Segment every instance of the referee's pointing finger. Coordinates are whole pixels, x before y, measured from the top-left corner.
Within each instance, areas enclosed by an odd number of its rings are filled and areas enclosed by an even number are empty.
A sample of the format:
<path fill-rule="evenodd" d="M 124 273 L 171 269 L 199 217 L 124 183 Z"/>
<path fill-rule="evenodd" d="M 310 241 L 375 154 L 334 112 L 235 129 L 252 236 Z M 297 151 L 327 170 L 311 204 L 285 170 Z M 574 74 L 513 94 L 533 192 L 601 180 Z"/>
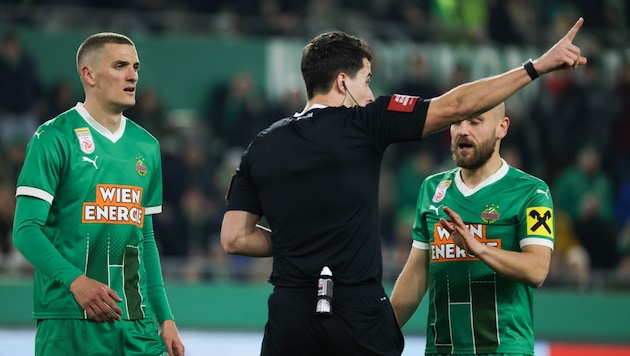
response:
<path fill-rule="evenodd" d="M 581 16 L 567 33 L 565 36 L 565 37 L 571 41 L 573 41 L 573 40 L 581 27 L 584 21 L 584 20 Z"/>

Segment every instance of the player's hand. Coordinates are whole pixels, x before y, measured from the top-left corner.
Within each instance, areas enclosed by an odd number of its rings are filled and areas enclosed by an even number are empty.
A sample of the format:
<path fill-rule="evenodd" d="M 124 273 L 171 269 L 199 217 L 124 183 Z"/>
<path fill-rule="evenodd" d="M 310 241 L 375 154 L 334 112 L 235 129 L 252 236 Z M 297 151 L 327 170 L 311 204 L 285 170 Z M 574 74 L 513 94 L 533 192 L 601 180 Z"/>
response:
<path fill-rule="evenodd" d="M 110 288 L 106 285 L 96 280 L 90 278 L 85 275 L 81 275 L 74 280 L 70 286 L 70 290 L 73 294 L 75 299 L 78 303 L 88 314 L 94 320 L 100 322 L 108 322 L 112 323 L 120 319 L 122 311 L 116 303 L 122 301 L 115 291 Z"/>
<path fill-rule="evenodd" d="M 479 249 L 485 246 L 474 238 L 470 231 L 466 226 L 460 216 L 450 208 L 444 206 L 443 211 L 450 217 L 450 222 L 443 218 L 440 218 L 440 223 L 442 227 L 449 231 L 451 239 L 460 248 L 465 250 L 470 254 L 477 255 Z"/>
<path fill-rule="evenodd" d="M 184 346 L 181 340 L 177 329 L 175 324 L 173 320 L 165 320 L 161 325 L 160 335 L 166 345 L 169 356 L 184 356 Z"/>
<path fill-rule="evenodd" d="M 557 43 L 544 54 L 533 62 L 534 67 L 539 74 L 542 74 L 562 69 L 576 68 L 587 63 L 587 58 L 581 56 L 581 49 L 572 43 L 574 39 L 581 27 L 584 21 L 584 20 L 581 16 L 571 29 L 567 33 L 564 37 L 560 39 Z"/>

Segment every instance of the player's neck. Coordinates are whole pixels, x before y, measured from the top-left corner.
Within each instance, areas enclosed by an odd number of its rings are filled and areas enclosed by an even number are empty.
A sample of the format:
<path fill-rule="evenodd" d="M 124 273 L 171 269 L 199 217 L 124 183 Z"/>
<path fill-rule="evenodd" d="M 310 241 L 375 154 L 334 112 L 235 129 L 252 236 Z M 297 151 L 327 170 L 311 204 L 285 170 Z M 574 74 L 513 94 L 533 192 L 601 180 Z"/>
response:
<path fill-rule="evenodd" d="M 503 160 L 497 155 L 493 155 L 485 164 L 480 167 L 476 169 L 468 169 L 462 168 L 460 171 L 461 178 L 465 185 L 471 189 L 476 187 L 485 180 L 489 177 L 494 174 L 501 168 L 503 164 Z"/>
<path fill-rule="evenodd" d="M 120 124 L 122 117 L 122 112 L 112 112 L 108 110 L 101 105 L 96 101 L 86 99 L 84 105 L 85 108 L 88 112 L 92 118 L 104 127 L 109 131 L 113 133 L 117 131 L 120 126 Z"/>

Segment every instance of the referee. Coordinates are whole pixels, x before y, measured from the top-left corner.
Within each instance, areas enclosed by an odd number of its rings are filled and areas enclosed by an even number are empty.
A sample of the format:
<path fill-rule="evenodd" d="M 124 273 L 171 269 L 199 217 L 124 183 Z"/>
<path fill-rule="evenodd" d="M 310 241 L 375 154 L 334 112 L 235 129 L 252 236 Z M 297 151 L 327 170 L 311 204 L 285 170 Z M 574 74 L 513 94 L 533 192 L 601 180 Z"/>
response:
<path fill-rule="evenodd" d="M 301 65 L 308 101 L 302 112 L 277 121 L 254 138 L 244 153 L 226 194 L 226 208 L 221 233 L 222 244 L 227 253 L 256 257 L 273 257 L 273 266 L 269 281 L 275 288 L 268 301 L 269 312 L 261 352 L 263 356 L 303 355 L 401 355 L 405 343 L 388 297 L 381 284 L 382 270 L 381 243 L 379 235 L 378 188 L 381 162 L 386 148 L 394 142 L 419 141 L 424 136 L 441 130 L 456 122 L 474 117 L 499 104 L 542 73 L 586 64 L 572 40 L 584 20 L 580 19 L 567 35 L 538 59 L 500 75 L 465 84 L 431 100 L 397 94 L 375 98 L 370 88 L 372 52 L 364 40 L 339 31 L 320 34 L 303 48 Z M 316 313 L 318 276 L 325 265 L 332 271 L 334 283 L 332 314 L 325 316 Z M 263 216 L 268 220 L 270 230 L 257 224 Z"/>

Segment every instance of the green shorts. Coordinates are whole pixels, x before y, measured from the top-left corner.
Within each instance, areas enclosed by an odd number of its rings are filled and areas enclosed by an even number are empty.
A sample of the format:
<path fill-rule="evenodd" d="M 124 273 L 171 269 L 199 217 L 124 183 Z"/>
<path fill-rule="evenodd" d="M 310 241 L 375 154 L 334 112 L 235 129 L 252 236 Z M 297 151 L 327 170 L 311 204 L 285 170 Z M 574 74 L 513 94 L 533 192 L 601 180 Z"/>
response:
<path fill-rule="evenodd" d="M 35 343 L 35 356 L 77 355 L 94 356 L 100 355 L 107 356 L 168 356 L 166 348 L 160 336 L 157 326 L 149 320 L 117 321 L 113 324 L 96 322 L 89 320 L 67 319 L 38 319 Z"/>

